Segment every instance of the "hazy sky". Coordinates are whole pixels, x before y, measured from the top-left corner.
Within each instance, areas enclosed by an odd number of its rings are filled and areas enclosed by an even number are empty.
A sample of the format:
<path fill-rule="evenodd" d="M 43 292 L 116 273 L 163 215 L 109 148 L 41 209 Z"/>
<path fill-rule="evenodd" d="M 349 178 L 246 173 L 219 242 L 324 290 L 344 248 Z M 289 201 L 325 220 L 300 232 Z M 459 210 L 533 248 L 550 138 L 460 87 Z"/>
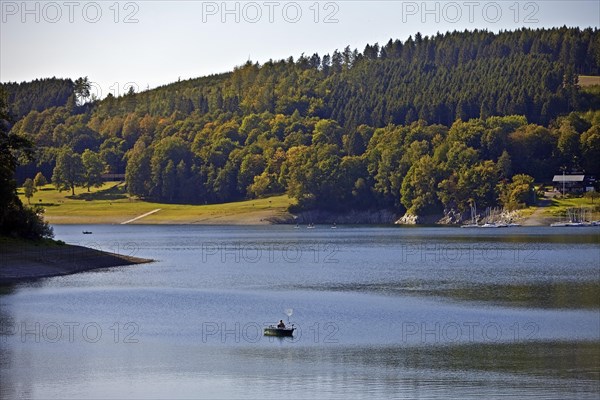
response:
<path fill-rule="evenodd" d="M 349 45 L 362 51 L 367 43 L 385 43 L 391 38 L 403 40 L 417 32 L 427 35 L 454 30 L 486 29 L 494 31 L 527 27 L 533 28 L 561 26 L 598 27 L 600 23 L 600 1 L 427 1 L 257 1 L 253 2 L 191 1 L 82 1 L 68 0 L 27 2 L 0 0 L 0 82 L 21 81 L 54 76 L 74 79 L 81 76 L 88 76 L 95 86 L 95 92 L 100 98 L 109 93 L 122 94 L 126 85 L 131 82 L 141 90 L 184 79 L 228 71 L 248 60 L 262 62 L 317 52 L 322 55 Z"/>

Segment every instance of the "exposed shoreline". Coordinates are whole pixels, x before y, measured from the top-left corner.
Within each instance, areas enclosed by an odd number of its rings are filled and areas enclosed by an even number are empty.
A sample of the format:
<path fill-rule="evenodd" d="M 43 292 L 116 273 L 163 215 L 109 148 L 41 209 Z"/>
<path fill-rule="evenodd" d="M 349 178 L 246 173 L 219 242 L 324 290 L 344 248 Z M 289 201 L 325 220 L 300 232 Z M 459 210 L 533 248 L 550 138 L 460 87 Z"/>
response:
<path fill-rule="evenodd" d="M 262 198 L 219 204 L 182 204 L 154 203 L 127 197 L 124 193 L 123 182 L 107 182 L 103 187 L 81 194 L 76 198 L 62 194 L 50 186 L 43 188 L 34 195 L 33 204 L 37 200 L 45 209 L 45 220 L 54 225 L 103 225 L 108 224 L 149 225 L 255 225 L 290 224 L 329 224 L 392 225 L 396 224 L 419 225 L 461 226 L 469 216 L 450 210 L 433 215 L 411 216 L 404 216 L 392 209 L 347 210 L 343 212 L 335 212 L 316 209 L 307 211 L 290 212 L 289 207 L 297 203 L 285 194 Z M 507 220 L 527 226 L 547 226 L 559 220 L 558 213 L 558 206 L 554 207 L 550 199 L 554 196 L 554 192 L 547 192 L 538 200 L 537 205 L 515 215 L 505 216 Z M 115 189 L 119 189 L 117 197 L 110 197 Z"/>
<path fill-rule="evenodd" d="M 434 225 L 459 227 L 463 223 L 436 223 L 444 215 L 426 216 L 423 223 L 408 223 L 402 224 L 398 222 L 399 217 L 387 210 L 380 210 L 360 212 L 333 213 L 317 210 L 312 210 L 294 215 L 290 213 L 271 213 L 267 212 L 257 213 L 250 213 L 242 215 L 217 215 L 209 217 L 201 217 L 191 216 L 187 218 L 178 218 L 157 220 L 150 217 L 141 219 L 128 223 L 128 225 L 201 225 L 205 226 L 224 225 L 237 226 L 242 225 L 254 226 L 263 225 L 310 224 L 327 224 L 390 225 L 396 225 L 429 226 Z M 67 221 L 55 216 L 45 218 L 51 225 L 116 225 L 123 224 L 120 219 L 110 218 L 96 218 L 98 219 L 68 217 Z M 542 216 L 540 211 L 529 216 L 523 217 L 513 221 L 520 223 L 524 226 L 547 226 L 559 220 L 555 217 Z"/>
<path fill-rule="evenodd" d="M 6 285 L 49 277 L 67 275 L 99 269 L 113 267 L 132 265 L 152 262 L 153 260 L 105 252 L 85 247 L 73 245 L 45 244 L 30 243 L 22 241 L 9 241 L 0 243 L 0 285 Z"/>

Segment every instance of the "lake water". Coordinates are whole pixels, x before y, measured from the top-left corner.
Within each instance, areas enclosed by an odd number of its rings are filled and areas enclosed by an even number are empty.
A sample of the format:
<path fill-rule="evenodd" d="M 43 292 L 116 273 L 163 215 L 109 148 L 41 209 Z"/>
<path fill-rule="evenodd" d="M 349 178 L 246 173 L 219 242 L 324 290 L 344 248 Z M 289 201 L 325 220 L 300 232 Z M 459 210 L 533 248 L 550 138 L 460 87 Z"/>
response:
<path fill-rule="evenodd" d="M 600 228 L 528 228 L 480 229 L 318 226 L 314 229 L 279 226 L 252 227 L 119 225 L 115 226 L 55 226 L 56 239 L 120 253 L 155 259 L 155 263 L 110 269 L 46 279 L 5 289 L 0 297 L 0 398 L 7 398 L 317 398 L 538 398 L 599 399 L 600 387 Z M 268 338 L 261 335 L 263 326 L 281 320 L 288 322 L 297 328 L 294 338 Z M 81 235 L 89 228 L 94 235 Z"/>

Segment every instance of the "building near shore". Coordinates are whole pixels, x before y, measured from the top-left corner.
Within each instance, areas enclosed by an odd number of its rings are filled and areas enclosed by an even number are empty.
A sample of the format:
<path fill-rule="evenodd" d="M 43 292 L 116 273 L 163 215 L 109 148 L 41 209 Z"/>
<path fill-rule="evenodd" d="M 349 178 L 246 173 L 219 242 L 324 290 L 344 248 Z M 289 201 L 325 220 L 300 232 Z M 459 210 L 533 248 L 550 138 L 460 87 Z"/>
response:
<path fill-rule="evenodd" d="M 597 183 L 595 177 L 591 175 L 581 174 L 562 174 L 560 175 L 554 175 L 552 182 L 553 184 L 554 190 L 561 192 L 564 190 L 564 193 L 579 194 L 596 190 L 596 185 Z"/>

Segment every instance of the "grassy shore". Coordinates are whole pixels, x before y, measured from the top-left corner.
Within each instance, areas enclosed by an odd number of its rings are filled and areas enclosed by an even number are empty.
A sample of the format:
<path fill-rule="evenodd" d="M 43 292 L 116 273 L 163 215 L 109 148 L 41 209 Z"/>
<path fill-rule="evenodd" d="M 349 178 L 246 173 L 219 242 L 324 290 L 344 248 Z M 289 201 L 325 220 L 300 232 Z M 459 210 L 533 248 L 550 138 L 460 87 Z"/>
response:
<path fill-rule="evenodd" d="M 544 216 L 552 218 L 561 218 L 567 215 L 567 210 L 572 209 L 586 209 L 586 217 L 591 217 L 592 220 L 600 220 L 600 199 L 597 198 L 594 200 L 585 197 L 561 198 L 556 197 L 551 199 L 551 203 L 544 210 Z"/>
<path fill-rule="evenodd" d="M 89 193 L 86 188 L 77 188 L 75 197 L 69 192 L 59 192 L 51 185 L 46 185 L 36 192 L 30 200 L 31 204 L 41 205 L 45 210 L 45 219 L 52 224 L 119 224 L 153 211 L 160 210 L 130 223 L 136 224 L 245 224 L 250 225 L 267 224 L 288 219 L 292 216 L 286 211 L 293 202 L 288 196 L 283 195 L 262 199 L 210 205 L 187 205 L 152 203 L 127 196 L 123 182 L 108 182 L 98 188 L 91 188 Z M 26 204 L 28 203 L 21 188 L 19 193 L 21 200 Z"/>

